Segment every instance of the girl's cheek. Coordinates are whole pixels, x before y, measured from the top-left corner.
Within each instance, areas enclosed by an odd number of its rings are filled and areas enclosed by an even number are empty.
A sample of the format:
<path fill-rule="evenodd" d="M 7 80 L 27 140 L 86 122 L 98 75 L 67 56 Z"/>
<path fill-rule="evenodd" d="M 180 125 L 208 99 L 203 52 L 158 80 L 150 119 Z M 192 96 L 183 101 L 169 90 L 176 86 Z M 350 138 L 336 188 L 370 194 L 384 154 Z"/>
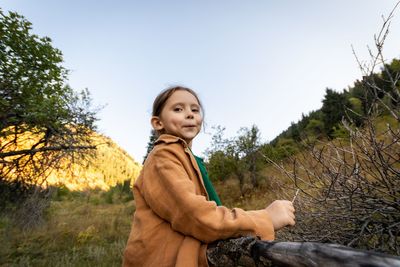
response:
<path fill-rule="evenodd" d="M 172 119 L 170 122 L 170 124 L 174 125 L 179 123 L 181 120 L 177 118 L 176 119 Z"/>

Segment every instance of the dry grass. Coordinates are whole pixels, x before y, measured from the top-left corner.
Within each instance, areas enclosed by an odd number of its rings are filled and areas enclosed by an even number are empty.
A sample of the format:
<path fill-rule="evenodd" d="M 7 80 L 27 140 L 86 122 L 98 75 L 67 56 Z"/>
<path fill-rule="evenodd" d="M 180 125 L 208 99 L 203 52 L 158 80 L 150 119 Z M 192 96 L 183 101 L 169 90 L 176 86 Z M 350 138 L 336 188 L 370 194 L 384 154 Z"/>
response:
<path fill-rule="evenodd" d="M 251 184 L 248 177 L 245 178 L 246 182 L 243 187 L 244 196 L 241 196 L 239 184 L 239 180 L 232 178 L 228 179 L 223 182 L 219 181 L 213 182 L 216 189 L 221 199 L 223 205 L 231 208 L 238 207 L 247 210 L 262 209 L 264 208 L 273 201 L 277 199 L 291 199 L 293 194 L 282 189 L 286 188 L 285 183 L 291 183 L 282 173 L 272 166 L 268 166 L 260 173 L 259 188 L 254 188 Z"/>
<path fill-rule="evenodd" d="M 9 219 L 1 218 L 0 231 L 0 266 L 121 266 L 122 260 L 122 253 L 129 234 L 134 206 L 133 201 L 123 204 L 106 204 L 98 205 L 87 203 L 79 199 L 71 201 L 52 202 L 47 217 L 47 221 L 41 227 L 31 230 L 21 232 L 18 228 L 14 227 Z"/>
<path fill-rule="evenodd" d="M 13 225 L 11 219 L 4 217 L 0 217 L 0 266 L 121 266 L 123 250 L 130 232 L 132 216 L 135 209 L 134 202 L 107 204 L 101 192 L 90 193 L 90 200 L 86 195 L 72 194 L 68 197 L 64 197 L 61 201 L 52 201 L 43 225 L 37 228 L 27 231 L 22 231 Z M 244 197 L 241 197 L 238 182 L 232 178 L 224 182 L 215 182 L 215 186 L 225 206 L 230 207 L 238 207 L 246 209 L 261 209 L 276 198 L 277 190 L 271 192 L 271 182 L 266 179 L 261 181 L 261 188 L 257 189 L 248 188 Z M 270 177 L 267 179 L 276 179 L 276 177 Z"/>

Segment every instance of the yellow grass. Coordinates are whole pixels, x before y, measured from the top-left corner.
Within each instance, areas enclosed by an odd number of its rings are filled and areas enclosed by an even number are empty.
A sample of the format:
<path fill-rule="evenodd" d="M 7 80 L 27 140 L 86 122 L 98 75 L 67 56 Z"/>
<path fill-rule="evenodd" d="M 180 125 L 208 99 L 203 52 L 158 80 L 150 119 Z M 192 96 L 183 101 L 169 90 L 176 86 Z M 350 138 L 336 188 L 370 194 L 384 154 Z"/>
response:
<path fill-rule="evenodd" d="M 0 266 L 121 266 L 123 250 L 129 234 L 134 205 L 133 201 L 123 204 L 97 204 L 87 203 L 82 199 L 69 201 L 52 202 L 46 223 L 38 229 L 22 232 L 13 226 L 10 219 L 2 218 L 0 225 Z"/>

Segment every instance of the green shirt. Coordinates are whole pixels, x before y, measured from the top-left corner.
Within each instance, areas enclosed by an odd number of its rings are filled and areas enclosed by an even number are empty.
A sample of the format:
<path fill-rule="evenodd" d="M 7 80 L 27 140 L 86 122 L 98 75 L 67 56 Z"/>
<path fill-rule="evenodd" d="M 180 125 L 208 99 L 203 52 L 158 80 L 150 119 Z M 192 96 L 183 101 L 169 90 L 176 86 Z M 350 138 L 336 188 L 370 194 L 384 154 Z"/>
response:
<path fill-rule="evenodd" d="M 202 158 L 196 156 L 192 153 L 195 158 L 201 173 L 206 190 L 208 194 L 210 200 L 215 201 L 218 206 L 222 206 L 221 200 L 220 200 L 218 195 L 215 190 L 208 176 L 208 173 L 205 166 Z"/>

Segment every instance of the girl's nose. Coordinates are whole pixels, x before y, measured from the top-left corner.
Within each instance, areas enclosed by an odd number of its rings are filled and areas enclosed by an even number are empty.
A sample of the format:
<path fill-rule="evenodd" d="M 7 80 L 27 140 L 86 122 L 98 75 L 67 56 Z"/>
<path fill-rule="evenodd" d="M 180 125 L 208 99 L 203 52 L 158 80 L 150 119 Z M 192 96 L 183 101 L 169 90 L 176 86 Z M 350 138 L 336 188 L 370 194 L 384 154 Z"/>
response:
<path fill-rule="evenodd" d="M 187 112 L 186 117 L 189 118 L 194 118 L 193 112 L 191 110 Z"/>

